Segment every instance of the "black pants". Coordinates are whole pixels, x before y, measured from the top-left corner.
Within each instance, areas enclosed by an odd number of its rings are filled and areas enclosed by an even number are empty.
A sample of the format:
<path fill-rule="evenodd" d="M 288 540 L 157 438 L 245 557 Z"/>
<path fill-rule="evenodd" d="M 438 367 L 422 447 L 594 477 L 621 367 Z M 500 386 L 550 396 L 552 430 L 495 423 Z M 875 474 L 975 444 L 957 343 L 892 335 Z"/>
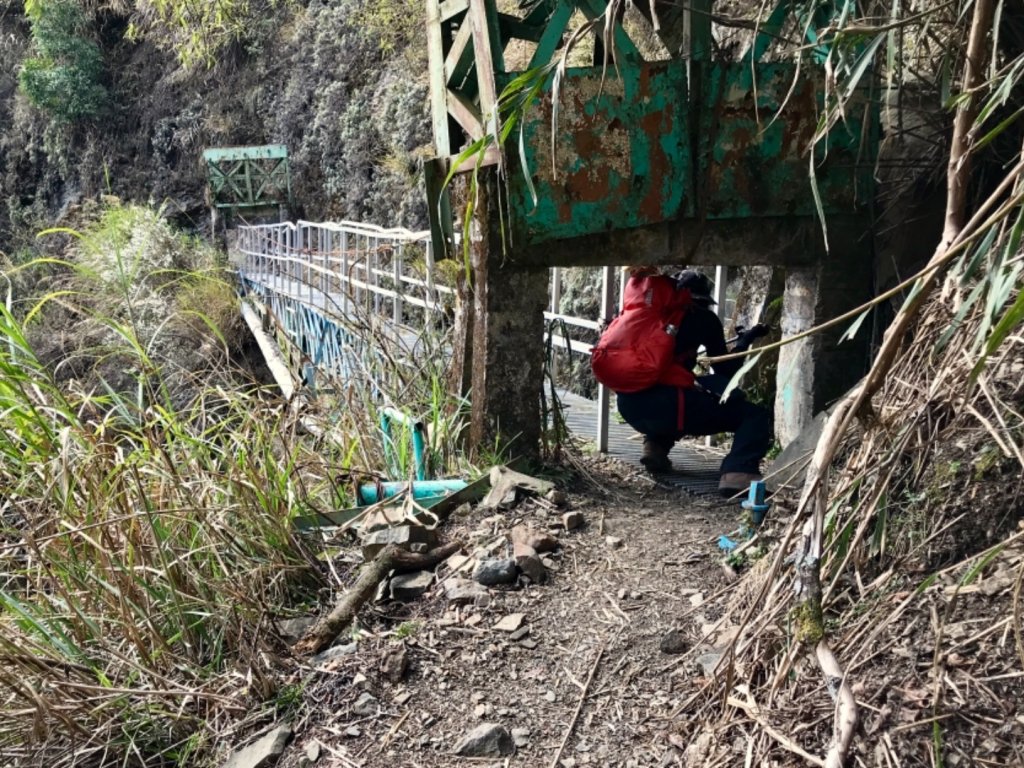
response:
<path fill-rule="evenodd" d="M 650 440 L 662 443 L 668 450 L 682 436 L 703 436 L 726 432 L 735 432 L 731 450 L 722 462 L 721 472 L 758 473 L 760 462 L 771 445 L 772 421 L 768 410 L 747 401 L 740 391 L 734 391 L 726 403 L 721 403 L 719 395 L 698 388 L 682 390 L 683 408 L 682 429 L 679 429 L 679 415 L 680 389 L 674 386 L 658 385 L 641 392 L 617 395 L 618 410 L 627 423 Z M 714 376 L 697 379 L 710 390 L 724 388 L 721 381 Z"/>

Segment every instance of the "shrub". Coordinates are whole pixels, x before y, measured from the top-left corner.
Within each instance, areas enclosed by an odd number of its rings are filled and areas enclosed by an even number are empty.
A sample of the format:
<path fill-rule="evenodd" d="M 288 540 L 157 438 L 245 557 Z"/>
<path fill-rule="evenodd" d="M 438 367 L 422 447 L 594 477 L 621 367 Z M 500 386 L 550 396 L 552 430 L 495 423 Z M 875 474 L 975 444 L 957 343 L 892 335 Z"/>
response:
<path fill-rule="evenodd" d="M 108 92 L 100 81 L 102 74 L 102 59 L 98 45 L 85 36 L 86 18 L 81 8 L 71 0 L 48 0 L 25 4 L 32 26 L 32 37 L 39 56 L 26 60 L 19 75 L 20 88 L 32 104 L 61 120 L 74 121 L 92 117 L 100 113 L 108 102 Z"/>

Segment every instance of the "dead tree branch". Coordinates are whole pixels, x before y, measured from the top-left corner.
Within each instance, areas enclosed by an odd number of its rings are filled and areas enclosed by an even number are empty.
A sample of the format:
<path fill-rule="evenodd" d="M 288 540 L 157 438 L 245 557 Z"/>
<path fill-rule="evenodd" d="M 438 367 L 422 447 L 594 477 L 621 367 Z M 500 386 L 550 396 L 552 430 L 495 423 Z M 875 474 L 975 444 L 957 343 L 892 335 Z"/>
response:
<path fill-rule="evenodd" d="M 456 541 L 421 554 L 410 553 L 393 544 L 388 545 L 371 561 L 364 565 L 352 589 L 342 596 L 328 615 L 320 619 L 294 647 L 294 653 L 301 655 L 319 652 L 330 646 L 341 633 L 352 623 L 362 606 L 373 597 L 380 582 L 392 571 L 401 573 L 430 569 L 462 548 L 462 542 Z"/>

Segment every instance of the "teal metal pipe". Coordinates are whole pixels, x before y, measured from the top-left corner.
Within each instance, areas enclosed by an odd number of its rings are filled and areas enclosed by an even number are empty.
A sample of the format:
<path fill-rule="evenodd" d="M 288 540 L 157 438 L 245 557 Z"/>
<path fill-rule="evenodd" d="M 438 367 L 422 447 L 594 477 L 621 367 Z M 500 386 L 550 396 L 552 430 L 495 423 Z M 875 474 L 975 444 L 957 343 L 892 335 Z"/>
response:
<path fill-rule="evenodd" d="M 420 502 L 423 506 L 427 507 L 451 494 L 462 490 L 467 486 L 467 482 L 460 479 L 443 479 L 415 481 L 411 482 L 413 498 Z M 358 493 L 358 505 L 367 505 L 388 499 L 409 487 L 410 482 L 397 482 L 389 481 L 376 484 L 364 484 L 359 486 Z"/>
<path fill-rule="evenodd" d="M 393 466 L 397 466 L 397 455 L 391 432 L 391 421 L 398 421 L 410 429 L 412 440 L 416 480 L 426 480 L 426 448 L 424 435 L 425 427 L 421 421 L 414 420 L 396 409 L 387 407 L 380 410 L 380 417 L 385 457 Z"/>

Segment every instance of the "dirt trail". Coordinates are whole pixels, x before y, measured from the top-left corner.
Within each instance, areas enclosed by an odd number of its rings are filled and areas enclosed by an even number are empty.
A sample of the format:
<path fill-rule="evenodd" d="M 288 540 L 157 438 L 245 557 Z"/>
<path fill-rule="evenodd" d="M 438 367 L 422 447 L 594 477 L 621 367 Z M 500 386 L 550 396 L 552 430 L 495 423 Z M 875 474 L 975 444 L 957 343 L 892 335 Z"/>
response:
<path fill-rule="evenodd" d="M 654 766 L 678 764 L 679 753 L 669 742 L 673 713 L 703 679 L 698 657 L 709 649 L 697 644 L 717 615 L 708 615 L 701 602 L 726 583 L 715 538 L 738 527 L 740 507 L 655 486 L 633 468 L 611 460 L 595 463 L 595 479 L 612 493 L 603 495 L 593 487 L 568 495 L 568 507 L 585 515 L 584 528 L 559 534 L 561 543 L 546 584 L 491 588 L 488 605 L 450 606 L 443 584 L 450 571 L 440 566 L 437 583 L 423 596 L 409 603 L 384 602 L 364 611 L 358 649 L 312 675 L 304 691 L 303 714 L 282 766 L 308 765 L 312 755 L 317 766 L 463 766 L 467 765 L 550 766 L 572 724 L 559 765 Z M 464 537 L 469 549 L 494 543 L 516 523 L 525 522 L 544 529 L 564 512 L 528 499 L 504 514 L 478 509 L 443 526 L 445 538 Z M 484 722 L 504 725 L 519 744 L 511 757 L 473 759 L 454 755 L 455 748 L 466 734 Z M 404 647 L 409 668 L 399 683 L 389 681 L 383 668 Z M 502 631 L 494 625 L 513 614 L 524 614 L 519 632 Z M 682 655 L 660 649 L 667 632 L 675 628 Z"/>

